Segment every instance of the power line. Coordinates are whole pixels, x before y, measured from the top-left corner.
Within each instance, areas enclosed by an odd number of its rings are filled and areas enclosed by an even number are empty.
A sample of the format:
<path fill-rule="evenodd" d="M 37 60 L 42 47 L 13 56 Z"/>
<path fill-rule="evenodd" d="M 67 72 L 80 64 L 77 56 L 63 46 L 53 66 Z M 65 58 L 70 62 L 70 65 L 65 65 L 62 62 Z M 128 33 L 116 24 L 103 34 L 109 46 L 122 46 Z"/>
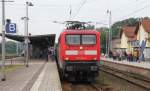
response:
<path fill-rule="evenodd" d="M 42 7 L 40 8 L 47 7 L 66 7 L 68 5 L 66 4 L 55 4 L 51 3 L 53 4 L 36 4 L 36 7 Z M 14 2 L 16 3 L 10 4 L 12 5 L 8 7 L 22 7 L 26 4 L 20 3 Z M 74 6 L 78 6 L 78 4 L 74 4 Z M 14 1 L 10 1 L 8 2 L 12 2 Z M 0 0 L 0 2 L 1 2 L 1 1 Z M 0 6 L 1 6 L 1 5 L 0 4 Z M 6 6 L 7 6 L 7 5 L 6 4 Z"/>
<path fill-rule="evenodd" d="M 72 16 L 72 7 L 71 2 L 69 2 L 69 20 L 71 20 Z M 70 1 L 70 0 L 69 0 L 69 1 Z"/>
<path fill-rule="evenodd" d="M 125 18 L 132 15 L 141 11 L 145 9 L 150 7 L 150 3 L 149 5 L 147 5 L 141 8 L 134 11 L 129 14 L 122 17 L 123 18 Z"/>
<path fill-rule="evenodd" d="M 81 2 L 81 6 L 78 8 L 77 13 L 73 16 L 76 17 L 78 15 L 81 9 L 85 4 L 87 1 L 88 0 L 83 0 L 85 1 Z"/>
<path fill-rule="evenodd" d="M 145 0 L 136 0 L 134 1 L 133 1 L 129 3 L 124 4 L 124 6 L 127 6 L 125 8 L 121 8 L 121 7 L 114 9 L 112 9 L 112 11 L 116 11 L 115 12 L 119 10 L 120 11 L 121 10 L 122 12 L 122 9 L 126 9 L 134 7 L 134 8 L 138 8 L 136 7 L 138 3 L 139 4 L 140 3 L 141 5 L 144 1 L 145 3 Z M 132 0 L 128 0 L 130 1 Z M 139 5 L 137 6 L 139 7 Z"/>

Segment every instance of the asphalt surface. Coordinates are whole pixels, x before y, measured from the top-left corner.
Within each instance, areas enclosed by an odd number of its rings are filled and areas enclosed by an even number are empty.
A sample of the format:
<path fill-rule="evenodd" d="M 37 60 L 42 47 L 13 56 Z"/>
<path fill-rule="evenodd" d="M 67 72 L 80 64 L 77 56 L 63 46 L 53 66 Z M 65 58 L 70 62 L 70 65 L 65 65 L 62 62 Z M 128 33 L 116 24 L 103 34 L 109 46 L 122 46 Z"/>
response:
<path fill-rule="evenodd" d="M 28 68 L 24 66 L 12 72 L 6 74 L 6 81 L 0 81 L 0 91 L 29 91 L 29 88 L 31 88 L 35 81 L 38 76 L 43 68 L 45 64 L 45 60 L 30 60 L 29 66 Z"/>

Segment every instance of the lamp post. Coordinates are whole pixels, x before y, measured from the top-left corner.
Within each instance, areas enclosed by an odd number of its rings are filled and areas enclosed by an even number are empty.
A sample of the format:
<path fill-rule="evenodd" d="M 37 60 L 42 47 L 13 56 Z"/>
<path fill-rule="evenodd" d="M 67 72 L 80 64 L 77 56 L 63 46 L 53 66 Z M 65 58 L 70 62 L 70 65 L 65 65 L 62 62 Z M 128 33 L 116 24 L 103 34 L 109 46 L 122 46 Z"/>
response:
<path fill-rule="evenodd" d="M 5 69 L 5 2 L 14 2 L 12 1 L 7 1 L 3 0 L 1 1 L 2 3 L 2 79 L 0 80 L 5 81 L 6 80 Z"/>
<path fill-rule="evenodd" d="M 6 1 L 2 0 L 2 73 L 3 71 L 2 79 L 0 80 L 5 81 L 6 78 L 5 73 L 5 2 Z"/>
<path fill-rule="evenodd" d="M 29 50 L 28 45 L 29 41 L 28 36 L 28 19 L 29 21 L 28 14 L 28 8 L 29 6 L 33 6 L 34 5 L 30 2 L 26 2 L 26 17 L 21 18 L 24 20 L 25 20 L 25 39 L 26 49 L 25 47 L 26 51 L 26 58 L 25 59 L 26 63 L 26 67 L 28 67 L 28 59 L 29 57 L 28 48 Z"/>

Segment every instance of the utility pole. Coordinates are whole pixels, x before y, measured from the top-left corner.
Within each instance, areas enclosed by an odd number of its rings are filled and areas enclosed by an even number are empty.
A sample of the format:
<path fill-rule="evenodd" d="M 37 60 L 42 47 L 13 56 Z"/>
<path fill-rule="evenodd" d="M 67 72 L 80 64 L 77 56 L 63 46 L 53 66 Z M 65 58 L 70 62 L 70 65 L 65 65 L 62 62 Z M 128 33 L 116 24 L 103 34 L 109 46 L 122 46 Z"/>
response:
<path fill-rule="evenodd" d="M 69 9 L 70 7 L 69 16 L 69 20 L 72 20 L 72 8 L 70 3 Z"/>
<path fill-rule="evenodd" d="M 28 42 L 29 44 L 28 31 L 28 19 L 29 21 L 28 12 L 28 8 L 29 6 L 33 6 L 34 5 L 30 2 L 26 2 L 26 17 L 22 17 L 21 19 L 25 21 L 24 25 L 26 26 L 24 26 L 25 30 L 24 28 L 25 32 L 24 31 L 25 39 L 25 51 L 26 57 L 25 55 L 26 58 L 25 59 L 26 67 L 30 66 L 28 65 L 29 53 L 29 49 Z"/>
<path fill-rule="evenodd" d="M 21 17 L 21 20 L 24 20 L 24 35 L 25 37 L 24 38 L 23 49 L 25 60 L 24 61 L 24 65 L 26 65 L 26 54 L 25 56 L 26 49 L 26 45 L 25 41 L 26 37 L 26 17 Z"/>
<path fill-rule="evenodd" d="M 107 10 L 107 14 L 109 15 L 109 24 L 108 25 L 109 29 L 108 36 L 109 34 L 108 39 L 109 39 L 108 42 L 108 54 L 109 56 L 109 51 L 112 50 L 112 36 L 111 23 L 111 10 Z"/>
<path fill-rule="evenodd" d="M 0 80 L 5 81 L 6 80 L 5 69 L 5 2 L 6 1 L 2 0 L 2 74 L 3 72 L 2 79 Z"/>
<path fill-rule="evenodd" d="M 33 6 L 34 5 L 30 2 L 26 2 L 26 19 L 25 17 L 26 23 L 25 22 L 26 27 L 26 31 L 25 29 L 26 33 L 26 39 L 25 37 L 26 43 L 25 41 L 26 45 L 26 67 L 28 67 L 28 63 L 29 55 L 29 47 L 28 42 L 29 44 L 28 31 L 28 19 L 29 21 L 28 12 L 28 8 L 29 6 Z"/>
<path fill-rule="evenodd" d="M 106 34 L 105 38 L 106 36 L 106 53 L 108 56 L 108 32 L 106 28 L 105 32 Z"/>
<path fill-rule="evenodd" d="M 2 0 L 2 79 L 0 80 L 5 81 L 6 80 L 5 69 L 5 2 L 14 2 L 12 1 L 8 1 Z"/>
<path fill-rule="evenodd" d="M 26 48 L 26 67 L 28 67 L 28 55 L 29 57 L 28 52 L 28 19 L 29 21 L 28 14 L 28 3 L 30 2 L 26 2 L 26 15 L 25 22 L 26 20 L 25 24 L 26 28 L 25 32 L 26 30 L 26 35 L 25 39 L 26 41 L 25 40 Z"/>
<path fill-rule="evenodd" d="M 19 53 L 19 42 L 16 42 L 16 54 L 18 57 Z M 16 34 L 18 34 L 18 30 L 16 28 Z"/>

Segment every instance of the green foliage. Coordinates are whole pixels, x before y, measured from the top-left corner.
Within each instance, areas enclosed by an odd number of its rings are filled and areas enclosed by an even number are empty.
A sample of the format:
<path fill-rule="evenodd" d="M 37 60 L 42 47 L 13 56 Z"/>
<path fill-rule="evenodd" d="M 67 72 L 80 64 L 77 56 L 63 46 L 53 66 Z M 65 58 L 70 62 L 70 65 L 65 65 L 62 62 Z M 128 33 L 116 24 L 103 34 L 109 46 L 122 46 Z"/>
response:
<path fill-rule="evenodd" d="M 149 17 L 142 17 L 140 18 L 131 18 L 120 21 L 117 22 L 113 24 L 111 28 L 112 32 L 112 37 L 116 37 L 117 36 L 118 37 L 120 32 L 120 28 L 122 28 L 124 26 L 137 26 L 139 22 L 139 20 L 146 19 L 150 19 Z"/>
<path fill-rule="evenodd" d="M 119 21 L 113 24 L 111 28 L 112 32 L 112 37 L 120 36 L 119 35 L 120 30 L 119 32 L 120 28 L 122 28 L 124 26 L 137 26 L 138 22 L 140 18 L 131 18 L 121 21 Z"/>
<path fill-rule="evenodd" d="M 100 32 L 100 37 L 101 49 L 101 53 L 105 53 L 106 51 L 106 34 L 108 34 L 108 28 L 104 27 L 100 28 L 95 29 L 99 32 Z M 108 41 L 108 38 L 107 39 Z"/>
<path fill-rule="evenodd" d="M 115 23 L 111 26 L 112 36 L 114 38 L 118 37 L 116 38 L 118 38 L 120 34 L 120 29 L 124 26 L 137 26 L 139 22 L 139 20 L 144 19 L 149 19 L 149 17 L 146 17 L 142 18 L 130 18 L 125 20 L 119 21 Z M 107 37 L 108 35 L 108 31 L 109 29 L 105 27 L 103 27 L 95 29 L 100 32 L 101 36 L 100 38 L 101 44 L 101 53 L 105 53 L 106 51 L 106 40 L 108 40 L 108 37 L 107 38 L 106 35 L 107 33 Z"/>
<path fill-rule="evenodd" d="M 116 38 L 118 38 L 120 34 L 120 29 L 124 26 L 137 26 L 139 22 L 140 19 L 149 19 L 149 17 L 145 17 L 143 18 L 131 18 L 120 21 L 119 21 L 115 23 L 111 26 L 112 36 L 114 38 L 118 37 Z M 101 37 L 101 52 L 104 53 L 106 52 L 106 39 L 107 38 L 108 41 L 108 37 L 106 37 L 106 35 L 107 34 L 108 36 L 108 31 L 109 29 L 105 27 L 103 27 L 95 29 L 100 32 L 101 36 L 100 39 Z"/>

